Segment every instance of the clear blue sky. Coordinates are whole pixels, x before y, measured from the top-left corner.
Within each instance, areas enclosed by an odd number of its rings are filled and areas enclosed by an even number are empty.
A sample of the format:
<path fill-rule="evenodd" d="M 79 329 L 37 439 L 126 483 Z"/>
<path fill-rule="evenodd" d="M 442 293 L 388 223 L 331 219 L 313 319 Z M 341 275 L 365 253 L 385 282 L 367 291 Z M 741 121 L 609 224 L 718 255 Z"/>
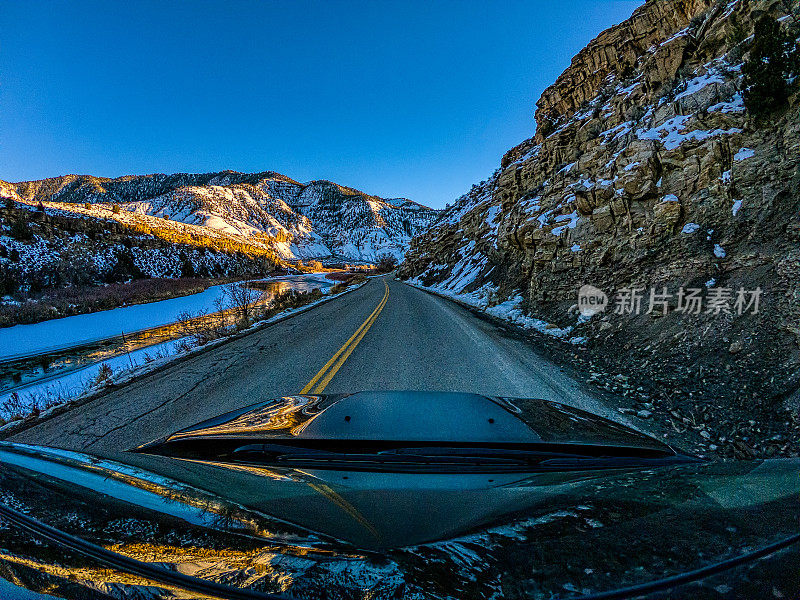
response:
<path fill-rule="evenodd" d="M 403 196 L 440 208 L 495 170 L 504 151 L 533 134 L 535 100 L 569 63 L 572 56 L 602 30 L 627 18 L 641 0 L 445 1 L 249 1 L 243 2 L 135 1 L 110 2 L 2 0 L 0 12 L 0 179 L 18 181 L 74 173 L 114 176 L 138 173 L 275 170 L 301 181 L 328 179 L 386 197 Z"/>

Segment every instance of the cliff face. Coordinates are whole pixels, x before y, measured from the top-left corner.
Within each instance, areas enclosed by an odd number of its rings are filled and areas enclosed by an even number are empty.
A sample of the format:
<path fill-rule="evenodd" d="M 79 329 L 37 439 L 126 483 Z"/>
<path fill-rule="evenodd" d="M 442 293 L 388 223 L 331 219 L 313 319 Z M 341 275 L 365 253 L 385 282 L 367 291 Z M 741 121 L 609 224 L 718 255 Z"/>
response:
<path fill-rule="evenodd" d="M 574 57 L 569 68 L 556 80 L 555 84 L 546 89 L 537 103 L 536 119 L 540 129 L 545 120 L 556 122 L 572 114 L 585 103 L 594 99 L 598 91 L 608 83 L 607 78 L 610 74 L 615 77 L 625 75 L 640 62 L 644 55 L 651 54 L 648 65 L 641 70 L 646 73 L 648 85 L 656 88 L 671 81 L 674 77 L 678 61 L 682 56 L 681 51 L 689 40 L 688 36 L 680 36 L 671 42 L 676 42 L 668 51 L 651 52 L 655 45 L 672 37 L 675 33 L 688 27 L 693 17 L 706 11 L 711 3 L 706 0 L 669 0 L 665 2 L 650 2 L 637 9 L 628 20 L 603 32 Z"/>
<path fill-rule="evenodd" d="M 743 53 L 757 17 L 769 13 L 798 38 L 798 4 L 777 0 L 649 0 L 625 22 L 602 33 L 586 47 L 537 103 L 535 136 L 507 152 L 497 172 L 455 203 L 430 231 L 414 239 L 400 275 L 452 293 L 469 294 L 487 307 L 511 298 L 525 313 L 550 322 L 587 353 L 598 370 L 628 375 L 651 391 L 651 401 L 680 426 L 687 421 L 713 423 L 703 437 L 723 447 L 735 437 L 746 442 L 729 452 L 748 455 L 749 432 L 796 419 L 795 396 L 800 380 L 800 248 L 800 124 L 797 93 L 768 123 L 756 123 L 744 106 L 741 96 Z M 578 289 L 588 283 L 609 295 L 609 309 L 590 318 L 577 315 Z M 615 299 L 624 297 L 626 289 L 641 289 L 641 314 L 614 314 Z M 680 289 L 699 289 L 704 302 L 699 315 L 682 312 Z M 759 312 L 737 310 L 738 291 L 747 302 L 761 288 Z M 650 289 L 664 293 L 663 301 L 648 315 Z M 785 451 L 788 446 L 778 433 L 766 452 Z"/>

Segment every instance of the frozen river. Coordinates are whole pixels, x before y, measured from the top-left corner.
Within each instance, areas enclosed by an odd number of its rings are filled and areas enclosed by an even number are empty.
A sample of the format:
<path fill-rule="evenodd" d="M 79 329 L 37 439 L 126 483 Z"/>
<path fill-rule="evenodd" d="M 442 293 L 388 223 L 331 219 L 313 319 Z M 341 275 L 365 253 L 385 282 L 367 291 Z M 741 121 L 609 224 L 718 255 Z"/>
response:
<path fill-rule="evenodd" d="M 122 307 L 109 310 L 78 315 L 29 324 L 0 329 L 0 362 L 46 354 L 77 347 L 110 338 L 174 323 L 182 313 L 215 312 L 218 302 L 225 302 L 224 285 L 210 287 L 204 291 L 196 294 L 155 302 Z M 263 280 L 274 283 L 275 292 L 291 289 L 306 291 L 316 288 L 327 288 L 334 284 L 322 275 L 291 275 Z"/>

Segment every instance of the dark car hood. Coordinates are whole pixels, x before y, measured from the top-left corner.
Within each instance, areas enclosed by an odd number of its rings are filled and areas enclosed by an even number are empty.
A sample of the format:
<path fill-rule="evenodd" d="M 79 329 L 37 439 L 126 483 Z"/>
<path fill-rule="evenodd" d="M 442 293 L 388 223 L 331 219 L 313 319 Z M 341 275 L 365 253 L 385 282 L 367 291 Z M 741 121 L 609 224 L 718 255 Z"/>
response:
<path fill-rule="evenodd" d="M 137 452 L 186 459 L 246 465 L 355 470 L 455 473 L 515 472 L 585 470 L 591 461 L 600 469 L 609 462 L 645 465 L 667 461 L 685 462 L 690 460 L 665 444 L 631 428 L 564 404 L 545 400 L 490 397 L 463 393 L 392 391 L 325 396 L 295 395 L 259 403 L 209 419 L 137 448 Z"/>
<path fill-rule="evenodd" d="M 55 449 L 0 442 L 0 577 L 65 597 L 163 598 L 277 593 L 306 598 L 555 598 L 636 586 L 677 576 L 697 580 L 717 598 L 723 588 L 745 598 L 761 597 L 775 589 L 786 597 L 796 596 L 796 570 L 742 558 L 796 536 L 800 519 L 800 460 L 717 463 L 700 462 L 630 428 L 557 403 L 459 394 L 384 392 L 334 396 L 293 396 L 250 406 L 180 431 L 130 452 L 103 458 Z M 726 569 L 716 581 L 709 572 L 739 559 L 738 573 Z M 797 561 L 796 544 L 769 557 Z"/>
<path fill-rule="evenodd" d="M 778 541 L 798 532 L 800 460 L 783 460 L 702 464 L 620 472 L 478 476 L 290 470 L 194 464 L 194 480 L 180 482 L 134 467 L 70 452 L 5 443 L 0 448 L 0 486 L 3 504 L 53 527 L 121 555 L 207 581 L 302 597 L 410 598 L 415 597 L 565 597 L 634 585 L 708 566 Z M 88 589 L 119 598 L 167 598 L 177 593 L 175 587 L 112 569 L 79 555 L 6 527 L 1 531 L 0 575 L 25 587 L 78 598 Z M 762 560 L 757 569 L 772 587 L 791 594 L 792 570 L 766 571 Z M 204 491 L 202 483 L 213 479 L 229 483 L 229 498 Z M 721 580 L 708 580 L 712 588 L 734 581 L 728 571 Z"/>
<path fill-rule="evenodd" d="M 174 433 L 164 441 L 175 442 L 196 439 L 248 438 L 253 439 L 297 439 L 312 440 L 327 439 L 416 441 L 546 443 L 596 444 L 641 447 L 662 450 L 665 445 L 642 433 L 591 413 L 557 402 L 542 399 L 492 397 L 469 393 L 410 391 L 368 391 L 349 394 L 288 396 L 262 402 L 220 415 Z"/>

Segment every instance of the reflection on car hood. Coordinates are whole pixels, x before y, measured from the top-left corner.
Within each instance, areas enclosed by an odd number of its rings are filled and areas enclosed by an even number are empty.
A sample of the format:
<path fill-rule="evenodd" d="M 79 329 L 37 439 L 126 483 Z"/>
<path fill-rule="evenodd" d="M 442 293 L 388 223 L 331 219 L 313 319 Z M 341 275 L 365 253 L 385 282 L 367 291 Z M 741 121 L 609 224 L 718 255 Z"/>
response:
<path fill-rule="evenodd" d="M 7 524 L 0 529 L 0 577 L 19 585 L 63 597 L 158 598 L 196 597 L 197 583 L 210 582 L 261 593 L 285 593 L 295 597 L 411 598 L 434 597 L 557 598 L 633 586 L 720 563 L 795 535 L 800 521 L 800 460 L 780 460 L 724 463 L 676 462 L 673 450 L 643 435 L 551 403 L 491 399 L 493 406 L 520 421 L 530 432 L 500 413 L 490 416 L 508 432 L 495 439 L 473 437 L 457 423 L 450 438 L 419 430 L 412 442 L 499 446 L 517 430 L 517 444 L 564 444 L 651 452 L 650 465 L 628 463 L 615 467 L 522 472 L 518 469 L 453 472 L 288 467 L 243 461 L 179 459 L 161 455 L 132 454 L 130 464 L 50 448 L 0 443 L 0 503 L 15 515 L 54 527 L 66 540 L 33 536 Z M 248 436 L 266 423 L 278 440 L 310 435 L 315 418 L 338 404 L 344 410 L 314 435 L 332 438 L 336 424 L 361 418 L 342 398 L 292 397 L 278 412 L 272 402 L 178 432 L 208 444 L 214 436 L 232 436 L 231 421 L 249 428 Z M 763 597 L 777 591 L 791 598 L 798 594 L 796 547 L 792 546 L 765 559 L 704 579 L 679 597 L 704 597 L 698 590 L 731 589 L 741 597 Z M 126 571 L 96 555 L 79 555 L 69 538 L 157 571 Z M 352 428 L 350 441 L 361 445 L 368 437 Z M 394 441 L 408 443 L 410 432 L 401 432 Z M 476 410 L 487 406 L 475 399 Z"/>
<path fill-rule="evenodd" d="M 492 397 L 466 393 L 407 391 L 372 391 L 343 395 L 303 395 L 289 396 L 263 402 L 221 415 L 175 433 L 168 437 L 167 442 L 199 438 L 324 439 L 471 442 L 568 443 L 623 445 L 663 449 L 663 444 L 639 432 L 593 414 L 556 402 L 540 399 Z"/>
<path fill-rule="evenodd" d="M 343 596 L 382 598 L 433 596 L 459 597 L 468 590 L 479 590 L 481 596 L 529 597 L 531 592 L 560 595 L 570 590 L 600 591 L 684 572 L 768 544 L 797 531 L 800 460 L 696 465 L 620 473 L 478 476 L 283 470 L 198 465 L 197 482 L 179 482 L 125 465 L 50 449 L 3 444 L 0 450 L 0 481 L 3 503 L 62 530 L 126 556 L 200 578 L 259 590 L 314 597 L 314 590 L 336 590 Z M 2 530 L 1 575 L 33 589 L 68 592 L 69 586 L 81 585 L 119 598 L 172 597 L 168 585 L 114 571 L 46 543 L 31 545 L 28 537 L 9 527 Z M 226 479 L 235 500 L 203 491 L 204 478 Z M 773 572 L 768 587 L 790 585 Z"/>
<path fill-rule="evenodd" d="M 188 459 L 248 465 L 357 470 L 424 472 L 510 472 L 582 470 L 601 468 L 685 462 L 694 460 L 676 453 L 672 448 L 635 430 L 563 404 L 537 399 L 492 398 L 473 394 L 430 392 L 361 392 L 356 394 L 331 396 L 291 396 L 256 404 L 219 416 L 174 433 L 161 440 L 136 448 L 138 452 Z"/>

